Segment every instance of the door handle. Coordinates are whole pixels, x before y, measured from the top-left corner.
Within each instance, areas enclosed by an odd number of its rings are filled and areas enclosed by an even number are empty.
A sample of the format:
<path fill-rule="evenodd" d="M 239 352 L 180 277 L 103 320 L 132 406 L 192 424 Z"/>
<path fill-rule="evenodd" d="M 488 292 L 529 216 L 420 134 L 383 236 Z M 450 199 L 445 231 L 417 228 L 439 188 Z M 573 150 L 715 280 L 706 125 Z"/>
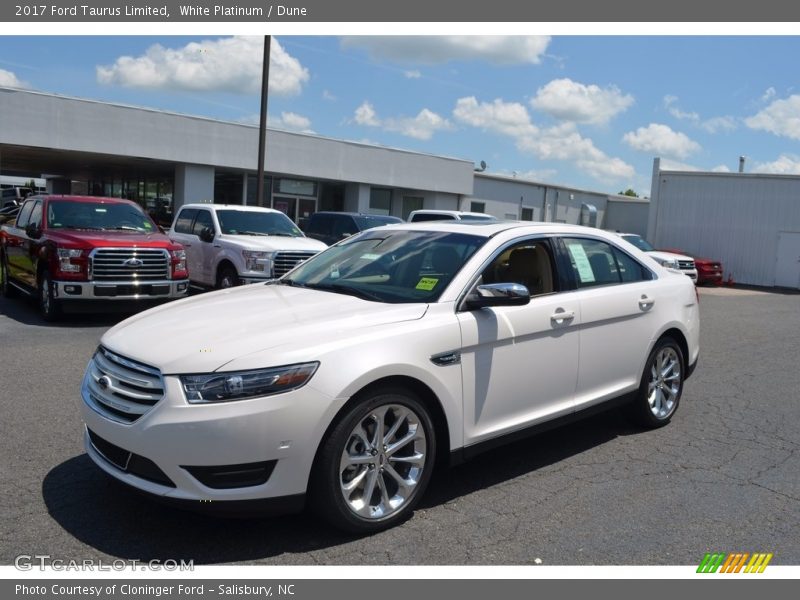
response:
<path fill-rule="evenodd" d="M 558 309 L 551 315 L 550 319 L 556 324 L 561 324 L 566 321 L 573 320 L 575 315 L 574 311 L 566 311 L 562 309 Z"/>
<path fill-rule="evenodd" d="M 650 298 L 646 295 L 642 295 L 639 301 L 639 305 L 642 310 L 648 310 L 654 305 L 655 301 L 654 299 Z"/>

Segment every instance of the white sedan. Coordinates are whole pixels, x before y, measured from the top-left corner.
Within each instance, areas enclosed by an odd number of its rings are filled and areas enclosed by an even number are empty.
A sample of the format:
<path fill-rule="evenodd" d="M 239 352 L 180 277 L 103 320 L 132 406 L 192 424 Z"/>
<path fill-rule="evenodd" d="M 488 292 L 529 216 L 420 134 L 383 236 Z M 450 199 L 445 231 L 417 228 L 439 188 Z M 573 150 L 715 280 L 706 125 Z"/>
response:
<path fill-rule="evenodd" d="M 137 489 L 190 507 L 292 511 L 307 505 L 336 526 L 354 532 L 370 532 L 389 527 L 409 516 L 426 488 L 438 458 L 456 463 L 492 446 L 623 401 L 645 427 L 668 424 L 679 404 L 685 381 L 697 363 L 699 350 L 699 304 L 691 279 L 664 268 L 616 235 L 574 225 L 507 223 L 486 224 L 405 224 L 366 231 L 331 247 L 275 281 L 196 296 L 140 313 L 106 332 L 84 375 L 81 404 L 87 453 L 103 471 Z"/>

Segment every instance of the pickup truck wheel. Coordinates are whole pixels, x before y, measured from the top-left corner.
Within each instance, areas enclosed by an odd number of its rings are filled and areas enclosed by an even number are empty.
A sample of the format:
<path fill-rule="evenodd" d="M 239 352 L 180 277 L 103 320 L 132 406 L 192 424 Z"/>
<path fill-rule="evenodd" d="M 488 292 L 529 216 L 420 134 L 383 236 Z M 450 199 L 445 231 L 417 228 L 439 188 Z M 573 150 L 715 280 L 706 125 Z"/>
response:
<path fill-rule="evenodd" d="M 53 284 L 48 270 L 45 269 L 40 275 L 39 284 L 39 306 L 42 317 L 47 321 L 54 321 L 60 316 L 61 312 L 60 302 L 54 297 L 53 290 Z"/>
<path fill-rule="evenodd" d="M 649 428 L 656 428 L 668 424 L 678 407 L 682 393 L 685 375 L 684 370 L 685 361 L 680 346 L 671 338 L 667 337 L 660 340 L 652 350 L 647 360 L 635 401 L 632 407 L 633 415 L 640 425 Z"/>
<path fill-rule="evenodd" d="M 0 292 L 3 297 L 10 298 L 15 295 L 15 288 L 10 284 L 9 280 L 7 260 L 3 255 L 0 259 Z"/>
<path fill-rule="evenodd" d="M 385 389 L 372 394 L 363 401 L 353 405 L 339 420 L 323 443 L 310 483 L 309 501 L 312 508 L 318 515 L 339 529 L 358 534 L 371 533 L 391 527 L 408 517 L 423 494 L 431 476 L 435 460 L 436 442 L 433 424 L 426 407 L 407 390 Z"/>
<path fill-rule="evenodd" d="M 233 267 L 225 265 L 219 270 L 217 278 L 217 289 L 224 289 L 238 286 L 240 282 L 237 272 Z"/>

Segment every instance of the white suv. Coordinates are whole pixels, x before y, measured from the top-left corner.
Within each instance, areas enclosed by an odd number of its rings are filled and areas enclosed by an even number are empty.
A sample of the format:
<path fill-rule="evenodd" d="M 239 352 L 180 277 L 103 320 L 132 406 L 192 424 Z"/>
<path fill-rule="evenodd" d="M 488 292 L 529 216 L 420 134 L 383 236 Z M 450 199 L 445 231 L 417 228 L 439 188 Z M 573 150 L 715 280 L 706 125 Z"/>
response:
<path fill-rule="evenodd" d="M 189 204 L 181 207 L 168 234 L 170 239 L 183 245 L 186 252 L 190 280 L 193 284 L 207 287 L 226 288 L 243 283 L 253 283 L 281 276 L 299 264 L 327 247 L 324 243 L 305 237 L 298 227 L 282 212 L 268 208 L 233 205 L 203 204 Z"/>
<path fill-rule="evenodd" d="M 656 250 L 652 245 L 639 235 L 627 233 L 616 233 L 623 239 L 649 255 L 665 268 L 672 268 L 680 271 L 686 275 L 696 283 L 698 278 L 698 274 L 694 260 L 692 257 L 671 252 Z"/>
<path fill-rule="evenodd" d="M 617 236 L 593 229 L 561 224 L 422 224 L 392 225 L 362 232 L 329 248 L 271 284 L 230 289 L 181 300 L 135 315 L 105 333 L 83 379 L 81 408 L 87 453 L 99 468 L 136 489 L 196 508 L 241 510 L 244 503 L 283 511 L 299 509 L 307 501 L 318 514 L 347 531 L 370 532 L 391 526 L 408 517 L 427 486 L 438 457 L 455 463 L 494 446 L 623 400 L 647 428 L 666 425 L 678 409 L 686 379 L 698 361 L 699 315 L 695 287 L 688 278 L 665 268 Z"/>

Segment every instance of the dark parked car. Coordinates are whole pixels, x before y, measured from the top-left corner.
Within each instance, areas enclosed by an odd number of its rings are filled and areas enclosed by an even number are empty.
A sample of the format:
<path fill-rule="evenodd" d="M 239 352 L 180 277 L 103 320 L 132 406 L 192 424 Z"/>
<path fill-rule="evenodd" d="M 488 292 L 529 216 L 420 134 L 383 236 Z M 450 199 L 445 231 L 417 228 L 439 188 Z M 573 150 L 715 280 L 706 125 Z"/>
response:
<path fill-rule="evenodd" d="M 315 213 L 309 218 L 303 232 L 309 237 L 331 245 L 356 233 L 379 226 L 404 222 L 399 217 L 342 212 L 328 212 L 324 211 Z"/>

